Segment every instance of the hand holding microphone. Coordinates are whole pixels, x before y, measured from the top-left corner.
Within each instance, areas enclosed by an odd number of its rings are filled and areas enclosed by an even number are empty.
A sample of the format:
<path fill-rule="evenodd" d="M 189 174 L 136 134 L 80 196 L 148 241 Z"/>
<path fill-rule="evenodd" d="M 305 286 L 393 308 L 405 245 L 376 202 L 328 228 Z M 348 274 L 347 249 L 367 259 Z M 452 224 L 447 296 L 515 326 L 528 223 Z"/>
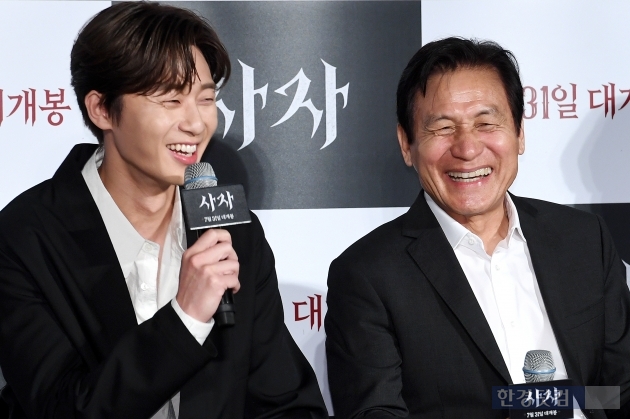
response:
<path fill-rule="evenodd" d="M 232 293 L 239 291 L 240 285 L 238 278 L 239 268 L 238 258 L 232 246 L 231 235 L 224 229 L 211 229 L 204 232 L 193 245 L 184 252 L 182 259 L 179 288 L 176 298 L 179 305 L 188 315 L 202 322 L 208 322 L 215 314 L 219 308 L 225 294 L 229 293 L 230 303 L 232 298 Z M 217 325 L 224 325 L 217 320 Z"/>
<path fill-rule="evenodd" d="M 176 299 L 181 308 L 189 315 L 203 322 L 208 322 L 213 316 L 217 325 L 222 327 L 235 325 L 235 313 L 233 295 L 241 288 L 238 279 L 239 267 L 238 258 L 232 246 L 232 240 L 229 232 L 215 227 L 251 222 L 242 185 L 217 186 L 217 180 L 210 164 L 203 162 L 187 166 L 184 178 L 184 190 L 180 190 L 185 223 L 188 248 L 182 258 L 182 266 L 180 272 L 180 285 Z"/>

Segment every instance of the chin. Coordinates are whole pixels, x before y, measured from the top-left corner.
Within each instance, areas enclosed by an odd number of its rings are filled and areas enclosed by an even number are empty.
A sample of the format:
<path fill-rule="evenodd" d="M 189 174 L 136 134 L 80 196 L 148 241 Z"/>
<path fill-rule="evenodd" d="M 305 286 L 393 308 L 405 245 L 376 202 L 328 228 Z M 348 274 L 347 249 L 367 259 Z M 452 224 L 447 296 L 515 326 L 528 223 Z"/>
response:
<path fill-rule="evenodd" d="M 164 176 L 162 179 L 163 182 L 169 185 L 176 185 L 180 186 L 183 185 L 184 179 L 184 174 L 183 172 L 180 174 L 176 174 Z"/>
<path fill-rule="evenodd" d="M 467 216 L 474 216 L 487 214 L 491 213 L 495 209 L 496 205 L 469 205 L 461 209 L 466 213 Z"/>

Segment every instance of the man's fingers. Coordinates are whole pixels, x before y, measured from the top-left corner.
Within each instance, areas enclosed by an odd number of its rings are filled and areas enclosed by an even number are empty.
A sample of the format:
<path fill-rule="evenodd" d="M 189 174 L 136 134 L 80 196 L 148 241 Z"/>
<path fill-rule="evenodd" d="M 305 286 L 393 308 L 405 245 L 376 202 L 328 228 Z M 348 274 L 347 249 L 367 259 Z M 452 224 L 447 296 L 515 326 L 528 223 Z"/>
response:
<path fill-rule="evenodd" d="M 228 231 L 220 229 L 211 229 L 203 233 L 194 244 L 184 252 L 182 259 L 182 267 L 180 271 L 180 284 L 177 296 L 177 300 L 184 312 L 201 321 L 208 321 L 214 314 L 224 292 L 228 289 L 232 289 L 235 294 L 240 288 L 240 283 L 238 279 L 239 271 L 239 264 L 237 255 L 232 246 L 231 236 Z"/>
<path fill-rule="evenodd" d="M 226 284 L 227 289 L 234 286 L 233 280 L 225 277 L 232 277 L 238 281 L 239 265 L 238 261 L 230 260 L 224 260 L 211 265 L 205 265 L 201 271 L 201 278 L 215 278 L 214 281 L 221 281 Z"/>
<path fill-rule="evenodd" d="M 183 257 L 183 259 L 188 261 L 193 267 L 197 268 L 225 260 L 238 261 L 238 258 L 230 243 L 219 243 L 209 248 L 208 248 L 198 252 L 186 252 Z"/>
<path fill-rule="evenodd" d="M 221 242 L 232 243 L 231 237 L 230 233 L 226 230 L 222 229 L 207 229 L 198 239 L 192 247 L 197 247 L 206 248 L 211 247 Z"/>

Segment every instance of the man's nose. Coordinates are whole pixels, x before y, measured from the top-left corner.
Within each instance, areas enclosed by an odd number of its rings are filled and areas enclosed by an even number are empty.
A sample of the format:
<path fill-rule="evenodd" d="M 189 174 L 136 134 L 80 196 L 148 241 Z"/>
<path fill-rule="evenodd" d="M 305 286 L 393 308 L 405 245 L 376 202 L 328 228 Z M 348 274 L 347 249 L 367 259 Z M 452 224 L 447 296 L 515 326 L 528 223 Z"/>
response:
<path fill-rule="evenodd" d="M 450 150 L 453 157 L 464 160 L 472 160 L 478 156 L 483 151 L 483 143 L 478 139 L 473 130 L 467 127 L 458 127 L 458 128 L 453 136 L 453 141 Z"/>
<path fill-rule="evenodd" d="M 188 133 L 193 136 L 199 135 L 203 132 L 205 127 L 201 112 L 199 108 L 196 103 L 186 103 L 183 110 L 184 112 L 182 120 L 180 123 L 180 129 Z"/>

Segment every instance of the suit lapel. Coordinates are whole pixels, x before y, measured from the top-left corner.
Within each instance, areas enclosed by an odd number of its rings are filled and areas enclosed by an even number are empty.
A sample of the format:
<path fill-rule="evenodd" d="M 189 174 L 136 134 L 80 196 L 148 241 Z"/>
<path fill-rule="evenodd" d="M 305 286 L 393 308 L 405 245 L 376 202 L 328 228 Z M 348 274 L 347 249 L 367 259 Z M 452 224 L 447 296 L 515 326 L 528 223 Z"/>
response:
<path fill-rule="evenodd" d="M 449 308 L 457 318 L 469 335 L 491 364 L 508 383 L 512 382 L 509 372 L 480 306 L 458 261 L 439 224 L 427 204 L 422 191 L 416 201 L 405 216 L 403 228 L 403 235 L 417 238 L 407 249 L 419 268 Z"/>
<path fill-rule="evenodd" d="M 579 348 L 579 343 L 573 344 L 569 336 L 565 333 L 564 324 L 564 318 L 559 314 L 570 312 L 565 309 L 571 308 L 571 303 L 568 299 L 567 289 L 574 287 L 573 278 L 567 278 L 562 269 L 562 264 L 557 262 L 562 259 L 558 252 L 562 245 L 559 235 L 550 230 L 551 226 L 543 220 L 536 209 L 523 199 L 511 195 L 517 209 L 521 226 L 526 239 L 532 262 L 533 267 L 547 314 L 557 342 L 569 377 L 573 379 L 581 379 L 577 355 L 571 348 Z"/>
<path fill-rule="evenodd" d="M 51 255 L 57 266 L 64 274 L 59 276 L 63 278 L 65 290 L 70 294 L 81 319 L 81 328 L 86 331 L 88 339 L 100 357 L 109 352 L 122 335 L 137 324 L 132 304 L 118 260 L 97 207 L 80 173 L 83 166 L 96 148 L 85 145 L 79 145 L 74 148 L 53 177 L 53 192 L 51 196 L 50 208 L 60 224 L 60 231 L 56 231 L 50 236 L 61 242 L 55 243 Z"/>

